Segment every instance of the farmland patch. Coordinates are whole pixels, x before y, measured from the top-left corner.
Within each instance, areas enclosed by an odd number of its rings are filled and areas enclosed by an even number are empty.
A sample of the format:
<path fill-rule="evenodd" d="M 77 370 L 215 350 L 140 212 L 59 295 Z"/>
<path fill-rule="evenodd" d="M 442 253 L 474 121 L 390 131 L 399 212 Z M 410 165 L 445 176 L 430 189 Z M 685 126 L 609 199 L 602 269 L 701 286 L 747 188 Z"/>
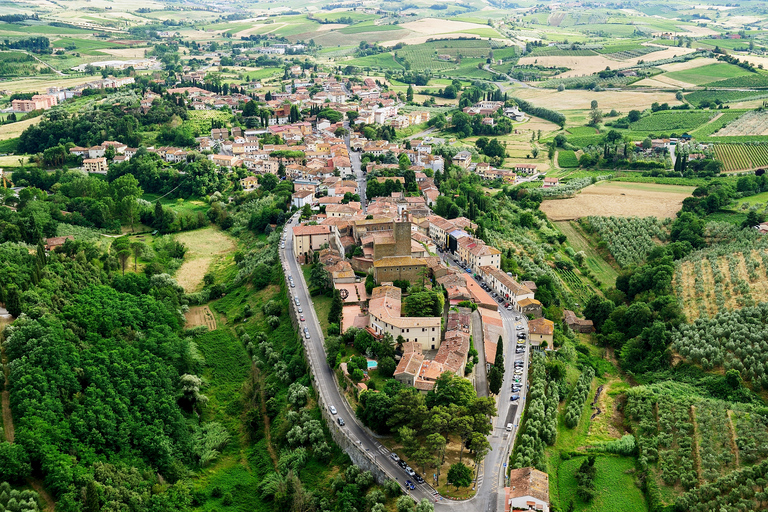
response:
<path fill-rule="evenodd" d="M 586 188 L 572 198 L 555 200 L 546 200 L 541 204 L 541 208 L 551 220 L 571 220 L 592 215 L 599 216 L 653 216 L 661 218 L 674 217 L 681 207 L 683 199 L 689 196 L 695 187 L 667 185 L 606 182 L 601 182 Z"/>
<path fill-rule="evenodd" d="M 232 240 L 224 233 L 213 227 L 208 227 L 175 235 L 176 239 L 184 243 L 188 250 L 185 261 L 176 273 L 177 282 L 188 292 L 196 291 L 202 282 L 204 276 L 209 270 L 216 260 L 233 250 L 235 246 Z"/>
<path fill-rule="evenodd" d="M 734 171 L 754 169 L 768 166 L 768 144 L 761 144 L 736 143 L 732 144 L 714 144 L 714 153 L 716 158 L 723 163 L 725 171 Z"/>
<path fill-rule="evenodd" d="M 762 111 L 749 111 L 731 122 L 719 130 L 714 136 L 734 136 L 757 135 L 768 135 L 768 112 Z"/>

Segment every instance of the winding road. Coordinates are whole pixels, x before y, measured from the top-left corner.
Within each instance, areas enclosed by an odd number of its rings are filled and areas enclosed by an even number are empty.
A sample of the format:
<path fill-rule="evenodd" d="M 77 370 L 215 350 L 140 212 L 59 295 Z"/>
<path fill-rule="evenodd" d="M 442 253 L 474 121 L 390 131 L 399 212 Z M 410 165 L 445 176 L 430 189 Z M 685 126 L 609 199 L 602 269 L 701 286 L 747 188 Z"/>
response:
<path fill-rule="evenodd" d="M 497 400 L 497 416 L 492 419 L 493 429 L 489 437 L 491 449 L 482 464 L 476 483 L 478 489 L 475 497 L 462 501 L 452 501 L 442 497 L 427 483 L 418 485 L 409 493 L 417 502 L 425 498 L 434 502 L 436 511 L 449 510 L 454 512 L 503 511 L 506 467 L 524 406 L 527 387 L 528 350 L 523 354 L 515 354 L 517 332 L 528 333 L 527 320 L 517 312 L 499 308 L 504 327 L 505 380 Z M 310 338 L 304 340 L 319 392 L 324 398 L 324 403 L 335 406 L 339 417 L 344 418 L 344 427 L 334 422 L 331 428 L 342 429 L 358 448 L 374 460 L 389 477 L 397 481 L 402 486 L 409 477 L 390 457 L 390 451 L 380 443 L 375 436 L 358 422 L 351 408 L 338 389 L 334 373 L 326 362 L 323 334 L 300 266 L 293 251 L 293 232 L 291 228 L 298 224 L 299 215 L 297 212 L 287 223 L 284 238 L 285 247 L 280 250 L 280 256 L 286 276 L 292 276 L 295 287 L 289 287 L 291 307 L 297 308 L 295 301 L 296 297 L 302 309 L 305 321 L 300 322 L 300 333 L 309 332 Z M 525 360 L 525 370 L 521 378 L 522 389 L 521 398 L 516 402 L 510 402 L 512 377 L 515 359 Z M 365 178 L 361 171 L 359 155 L 350 151 L 350 155 L 360 190 L 361 200 L 365 206 Z M 505 429 L 510 422 L 514 426 L 511 432 Z M 478 345 L 478 351 L 482 351 L 482 345 Z M 517 330 L 517 326 L 522 326 L 521 332 Z"/>

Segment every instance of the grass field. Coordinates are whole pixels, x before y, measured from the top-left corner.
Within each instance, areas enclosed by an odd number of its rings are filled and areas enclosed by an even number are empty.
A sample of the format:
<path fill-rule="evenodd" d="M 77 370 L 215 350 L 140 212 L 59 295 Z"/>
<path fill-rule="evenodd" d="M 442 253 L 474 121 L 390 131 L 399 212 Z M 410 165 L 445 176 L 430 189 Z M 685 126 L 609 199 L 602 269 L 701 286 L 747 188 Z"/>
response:
<path fill-rule="evenodd" d="M 573 168 L 578 167 L 578 160 L 573 150 L 558 150 L 557 162 L 559 167 L 564 168 Z"/>
<path fill-rule="evenodd" d="M 752 73 L 735 65 L 719 62 L 686 70 L 665 73 L 665 76 L 673 79 L 692 84 L 697 85 L 707 84 L 719 80 L 728 79 L 751 75 Z"/>
<path fill-rule="evenodd" d="M 683 199 L 691 194 L 694 188 L 681 186 L 614 182 L 606 181 L 585 188 L 573 198 L 552 200 L 545 200 L 540 207 L 552 221 L 577 219 L 587 215 L 608 216 L 655 216 L 660 218 L 673 217 L 681 207 Z"/>
<path fill-rule="evenodd" d="M 595 497 L 590 503 L 585 503 L 576 497 L 577 482 L 575 476 L 575 472 L 585 458 L 580 457 L 561 462 L 557 469 L 558 478 L 557 489 L 562 509 L 565 510 L 572 499 L 574 503 L 576 511 L 601 512 L 641 512 L 647 510 L 647 506 L 641 490 L 634 484 L 635 460 L 629 457 L 609 456 L 598 456 L 595 463 L 596 471 L 595 486 L 596 490 Z"/>
<path fill-rule="evenodd" d="M 20 136 L 23 131 L 28 127 L 38 123 L 43 116 L 39 116 L 34 118 L 22 121 L 20 121 L 0 126 L 0 140 L 12 139 Z"/>
<path fill-rule="evenodd" d="M 573 223 L 569 221 L 554 222 L 554 224 L 559 230 L 568 237 L 568 242 L 575 251 L 585 251 L 587 266 L 600 282 L 604 284 L 608 287 L 614 286 L 618 273 L 595 249 L 593 243 L 589 241 Z"/>
<path fill-rule="evenodd" d="M 386 69 L 403 69 L 402 65 L 396 61 L 391 53 L 384 53 L 380 54 L 372 55 L 346 61 L 344 64 L 349 65 L 363 67 L 368 67 Z"/>
<path fill-rule="evenodd" d="M 212 270 L 212 266 L 221 262 L 227 254 L 233 251 L 235 246 L 230 237 L 213 226 L 186 232 L 175 235 L 175 238 L 185 244 L 188 250 L 184 262 L 177 272 L 177 282 L 189 293 L 199 289 L 205 274 Z"/>
<path fill-rule="evenodd" d="M 717 114 L 714 112 L 690 111 L 665 111 L 661 112 L 657 112 L 642 118 L 638 121 L 631 124 L 631 130 L 639 132 L 662 133 L 689 131 L 701 126 L 710 121 Z"/>

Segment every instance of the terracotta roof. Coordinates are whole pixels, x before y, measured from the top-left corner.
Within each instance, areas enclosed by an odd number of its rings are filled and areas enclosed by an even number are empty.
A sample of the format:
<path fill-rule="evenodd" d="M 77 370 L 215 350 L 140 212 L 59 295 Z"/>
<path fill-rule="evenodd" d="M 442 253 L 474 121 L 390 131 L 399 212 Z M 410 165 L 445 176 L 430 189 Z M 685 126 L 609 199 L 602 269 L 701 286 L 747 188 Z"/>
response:
<path fill-rule="evenodd" d="M 424 360 L 424 356 L 420 353 L 412 352 L 411 353 L 405 354 L 400 361 L 393 375 L 406 374 L 416 376 L 419 372 L 421 365 Z"/>
<path fill-rule="evenodd" d="M 327 225 L 305 225 L 293 227 L 293 236 L 304 236 L 311 235 L 330 234 L 331 232 L 331 227 Z"/>
<path fill-rule="evenodd" d="M 426 266 L 426 263 L 423 258 L 418 258 L 407 256 L 401 257 L 388 257 L 382 258 L 374 262 L 374 267 L 381 268 L 381 267 L 404 266 L 410 266 L 421 265 Z"/>
<path fill-rule="evenodd" d="M 540 318 L 532 320 L 528 323 L 529 329 L 531 334 L 548 335 L 552 335 L 554 331 L 554 323 L 546 318 Z"/>
<path fill-rule="evenodd" d="M 535 299 L 532 299 L 526 298 L 519 301 L 518 300 L 518 305 L 523 308 L 533 305 L 536 305 L 541 306 L 541 302 Z"/>
<path fill-rule="evenodd" d="M 549 504 L 549 485 L 548 474 L 530 467 L 517 469 L 511 470 L 509 476 L 509 498 L 516 498 L 529 496 Z"/>
<path fill-rule="evenodd" d="M 530 289 L 518 283 L 512 278 L 496 267 L 486 265 L 479 268 L 483 273 L 491 275 L 508 288 L 513 295 L 517 296 L 530 294 L 534 293 Z"/>

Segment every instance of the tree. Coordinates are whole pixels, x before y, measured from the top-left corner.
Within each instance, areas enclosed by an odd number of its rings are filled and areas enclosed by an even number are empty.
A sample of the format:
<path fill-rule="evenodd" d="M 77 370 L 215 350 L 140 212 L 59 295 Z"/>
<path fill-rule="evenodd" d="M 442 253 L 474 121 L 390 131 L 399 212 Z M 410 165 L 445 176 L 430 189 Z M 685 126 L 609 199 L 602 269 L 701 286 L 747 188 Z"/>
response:
<path fill-rule="evenodd" d="M 476 471 L 479 471 L 479 466 L 491 448 L 486 436 L 480 433 L 475 432 L 470 443 L 470 448 L 473 452 L 473 457 L 475 464 Z"/>
<path fill-rule="evenodd" d="M 397 512 L 414 512 L 415 506 L 413 500 L 410 496 L 402 496 L 397 499 L 396 504 L 396 508 Z"/>
<path fill-rule="evenodd" d="M 378 363 L 378 370 L 380 375 L 386 378 L 390 378 L 392 377 L 397 366 L 395 360 L 391 357 L 387 356 L 380 359 Z"/>
<path fill-rule="evenodd" d="M 452 464 L 449 470 L 447 479 L 448 483 L 454 485 L 457 491 L 461 487 L 468 487 L 472 482 L 472 477 L 473 477 L 471 469 L 462 463 L 460 461 L 456 463 Z"/>
<path fill-rule="evenodd" d="M 416 506 L 413 512 L 434 512 L 434 505 L 427 498 L 423 498 Z"/>
<path fill-rule="evenodd" d="M 589 108 L 593 110 L 598 108 L 598 104 L 597 100 L 592 100 Z"/>
<path fill-rule="evenodd" d="M 93 480 L 89 480 L 86 487 L 85 502 L 85 512 L 99 512 L 101 509 L 96 484 Z"/>
<path fill-rule="evenodd" d="M 466 407 L 470 405 L 477 396 L 471 382 L 450 372 L 445 372 L 437 378 L 434 389 L 427 394 L 427 405 L 433 407 L 440 405 L 448 406 L 454 404 L 460 407 Z"/>
<path fill-rule="evenodd" d="M 726 372 L 725 377 L 726 382 L 730 387 L 734 389 L 738 389 L 741 385 L 742 381 L 740 371 L 736 369 L 731 369 Z"/>
<path fill-rule="evenodd" d="M 340 324 L 341 317 L 343 309 L 343 301 L 341 297 L 340 293 L 338 289 L 334 289 L 333 296 L 328 318 L 329 323 L 335 323 Z"/>
<path fill-rule="evenodd" d="M 595 108 L 590 111 L 589 116 L 589 124 L 593 126 L 597 126 L 599 124 L 603 121 L 603 112 L 599 109 Z"/>
<path fill-rule="evenodd" d="M 651 139 L 648 137 L 646 137 L 642 142 L 642 149 L 643 149 L 647 150 L 652 148 L 653 144 Z"/>
<path fill-rule="evenodd" d="M 488 376 L 489 388 L 490 392 L 495 395 L 498 395 L 501 389 L 503 381 L 503 375 L 501 371 L 495 366 L 492 366 Z"/>
<path fill-rule="evenodd" d="M 413 101 L 414 93 L 413 87 L 412 84 L 409 84 L 406 94 L 406 101 L 411 102 Z"/>
<path fill-rule="evenodd" d="M 330 289 L 331 280 L 331 276 L 322 263 L 318 263 L 310 269 L 309 282 L 310 287 L 314 289 L 325 290 Z"/>
<path fill-rule="evenodd" d="M 134 271 L 137 272 L 137 261 L 143 250 L 146 245 L 142 242 L 131 242 L 130 247 L 134 257 Z"/>
<path fill-rule="evenodd" d="M 629 114 L 628 112 L 627 118 L 630 123 L 634 123 L 638 121 L 641 117 L 642 113 L 640 111 L 636 110 L 630 110 Z"/>
<path fill-rule="evenodd" d="M 428 434 L 426 438 L 426 447 L 433 455 L 439 481 L 440 470 L 444 461 L 447 442 L 446 438 L 438 433 Z"/>

